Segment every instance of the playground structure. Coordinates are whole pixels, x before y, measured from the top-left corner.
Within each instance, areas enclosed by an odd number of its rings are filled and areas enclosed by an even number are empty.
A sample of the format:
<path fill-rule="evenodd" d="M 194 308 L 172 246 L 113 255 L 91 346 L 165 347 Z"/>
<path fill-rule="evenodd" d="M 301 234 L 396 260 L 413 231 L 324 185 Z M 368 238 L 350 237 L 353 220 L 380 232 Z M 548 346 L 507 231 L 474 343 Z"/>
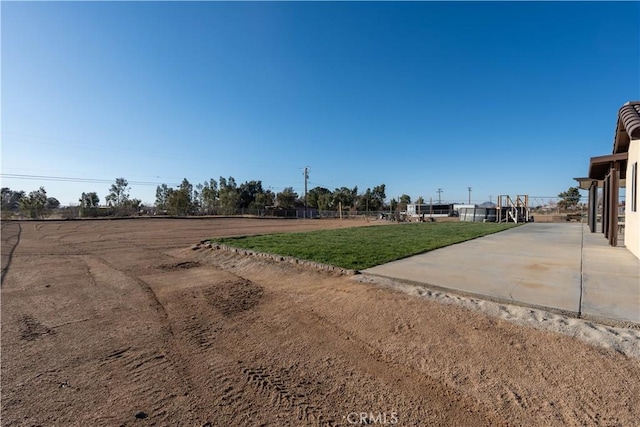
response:
<path fill-rule="evenodd" d="M 497 197 L 496 212 L 497 215 L 496 222 L 510 222 L 519 223 L 532 221 L 531 220 L 528 195 L 517 195 L 514 201 L 509 195 L 501 195 Z"/>
<path fill-rule="evenodd" d="M 459 215 L 460 221 L 471 222 L 512 222 L 517 223 L 530 222 L 534 218 L 530 215 L 529 198 L 527 195 L 518 195 L 514 199 L 507 195 L 499 195 L 495 207 L 466 205 L 459 208 Z"/>

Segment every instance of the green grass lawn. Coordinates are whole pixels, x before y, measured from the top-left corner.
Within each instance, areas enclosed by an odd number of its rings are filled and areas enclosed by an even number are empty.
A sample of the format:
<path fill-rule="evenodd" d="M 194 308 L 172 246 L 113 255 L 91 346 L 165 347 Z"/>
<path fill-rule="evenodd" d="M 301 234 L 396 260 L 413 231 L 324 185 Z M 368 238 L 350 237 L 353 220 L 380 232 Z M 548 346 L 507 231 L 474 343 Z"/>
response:
<path fill-rule="evenodd" d="M 418 223 L 360 227 L 297 233 L 287 233 L 228 238 L 214 238 L 211 242 L 255 251 L 294 257 L 349 269 L 360 270 L 421 253 L 512 228 L 516 224 L 454 222 L 434 223 Z"/>

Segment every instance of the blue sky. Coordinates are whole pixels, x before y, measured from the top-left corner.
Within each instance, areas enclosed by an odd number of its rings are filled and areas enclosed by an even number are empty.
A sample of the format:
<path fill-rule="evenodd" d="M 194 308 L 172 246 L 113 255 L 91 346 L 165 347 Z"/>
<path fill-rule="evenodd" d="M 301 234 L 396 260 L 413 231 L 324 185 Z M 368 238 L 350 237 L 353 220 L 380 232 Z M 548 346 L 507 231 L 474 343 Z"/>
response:
<path fill-rule="evenodd" d="M 587 175 L 589 157 L 611 153 L 618 108 L 625 102 L 640 99 L 640 2 L 414 2 L 398 3 L 376 2 L 189 2 L 1 2 L 2 132 L 2 186 L 31 191 L 43 186 L 64 204 L 76 203 L 82 192 L 96 191 L 103 201 L 115 177 L 125 177 L 131 184 L 131 196 L 153 204 L 156 183 L 178 184 L 185 177 L 192 183 L 232 176 L 239 182 L 258 180 L 276 193 L 290 185 L 302 195 L 304 188 L 303 167 L 310 166 L 309 187 L 358 187 L 361 191 L 385 183 L 388 199 L 404 194 L 437 199 L 439 187 L 444 201 L 466 201 L 470 185 L 472 200 L 479 203 L 501 194 L 553 197 L 576 183 L 571 178 Z M 67 177 L 83 180 L 17 179 L 8 175 Z"/>

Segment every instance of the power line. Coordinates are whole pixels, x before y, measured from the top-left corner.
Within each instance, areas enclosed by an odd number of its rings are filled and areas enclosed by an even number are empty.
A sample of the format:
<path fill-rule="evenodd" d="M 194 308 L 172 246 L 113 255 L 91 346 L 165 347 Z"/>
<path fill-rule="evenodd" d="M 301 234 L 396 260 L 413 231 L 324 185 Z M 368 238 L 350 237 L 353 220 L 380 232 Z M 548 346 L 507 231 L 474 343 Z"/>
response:
<path fill-rule="evenodd" d="M 36 175 L 14 174 L 3 174 L 0 175 L 3 178 L 30 180 L 52 181 L 61 182 L 90 183 L 110 184 L 116 181 L 114 179 L 104 179 L 84 178 L 70 177 L 52 176 Z M 145 181 L 127 181 L 129 185 L 142 185 L 155 186 L 163 184 L 167 184 L 169 186 L 179 186 L 179 183 L 164 183 Z"/>

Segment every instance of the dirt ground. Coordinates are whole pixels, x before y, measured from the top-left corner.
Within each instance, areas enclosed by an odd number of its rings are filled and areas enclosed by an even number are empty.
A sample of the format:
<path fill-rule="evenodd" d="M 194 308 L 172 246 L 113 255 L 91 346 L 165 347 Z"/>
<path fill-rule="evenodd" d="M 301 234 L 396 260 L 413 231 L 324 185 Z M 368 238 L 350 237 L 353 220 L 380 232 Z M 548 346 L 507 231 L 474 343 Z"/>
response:
<path fill-rule="evenodd" d="M 191 245 L 209 237 L 365 225 L 363 221 L 225 219 L 186 220 L 159 219 L 2 223 L 2 254 L 3 280 L 1 292 L 2 348 L 2 425 L 206 426 L 395 425 L 445 426 L 548 425 L 638 425 L 640 418 L 640 361 L 563 335 L 528 328 L 464 308 L 423 299 L 333 273 L 304 269 L 297 265 L 213 250 L 190 250 Z"/>

